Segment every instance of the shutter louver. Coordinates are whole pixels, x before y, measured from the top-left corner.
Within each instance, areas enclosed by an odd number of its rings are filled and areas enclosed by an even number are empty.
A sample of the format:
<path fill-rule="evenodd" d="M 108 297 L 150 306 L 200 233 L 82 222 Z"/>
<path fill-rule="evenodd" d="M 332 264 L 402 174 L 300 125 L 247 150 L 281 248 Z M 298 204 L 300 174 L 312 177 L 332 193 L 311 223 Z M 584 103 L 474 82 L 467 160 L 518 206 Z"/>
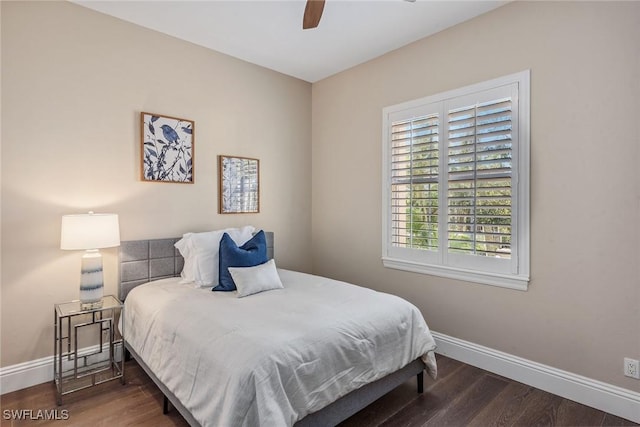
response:
<path fill-rule="evenodd" d="M 506 98 L 450 110 L 448 114 L 448 152 L 447 231 L 449 252 L 504 258 L 510 258 L 511 250 L 512 130 L 512 100 Z"/>
<path fill-rule="evenodd" d="M 438 250 L 438 168 L 439 120 L 436 114 L 391 123 L 391 242 L 393 246 L 419 249 Z"/>

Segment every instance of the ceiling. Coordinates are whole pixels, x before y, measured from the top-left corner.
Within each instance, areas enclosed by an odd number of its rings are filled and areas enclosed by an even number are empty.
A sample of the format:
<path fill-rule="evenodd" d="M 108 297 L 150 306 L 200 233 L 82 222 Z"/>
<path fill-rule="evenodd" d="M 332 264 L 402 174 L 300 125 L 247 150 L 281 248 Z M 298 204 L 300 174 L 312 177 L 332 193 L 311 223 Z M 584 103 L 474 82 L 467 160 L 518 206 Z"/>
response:
<path fill-rule="evenodd" d="M 160 1 L 72 0 L 77 4 L 211 49 L 310 82 L 315 82 L 322 79 L 503 5 L 508 1 L 475 0 L 471 1 L 445 0 L 418 0 L 414 2 L 399 0 L 326 0 L 323 16 L 317 29 L 302 30 L 302 20 L 306 0 L 273 1 L 269 0 Z"/>

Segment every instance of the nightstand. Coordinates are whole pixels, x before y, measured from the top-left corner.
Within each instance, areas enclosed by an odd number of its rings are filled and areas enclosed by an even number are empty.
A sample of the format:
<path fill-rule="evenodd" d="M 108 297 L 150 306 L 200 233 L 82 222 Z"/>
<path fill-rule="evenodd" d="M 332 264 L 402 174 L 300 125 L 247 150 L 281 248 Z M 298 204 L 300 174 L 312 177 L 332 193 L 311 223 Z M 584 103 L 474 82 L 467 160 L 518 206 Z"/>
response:
<path fill-rule="evenodd" d="M 102 383 L 120 378 L 124 385 L 124 364 L 123 339 L 117 328 L 118 322 L 124 315 L 123 304 L 111 294 L 103 297 L 98 303 L 88 305 L 76 300 L 54 305 L 54 381 L 56 388 L 58 405 L 62 405 L 62 397 L 67 394 Z"/>

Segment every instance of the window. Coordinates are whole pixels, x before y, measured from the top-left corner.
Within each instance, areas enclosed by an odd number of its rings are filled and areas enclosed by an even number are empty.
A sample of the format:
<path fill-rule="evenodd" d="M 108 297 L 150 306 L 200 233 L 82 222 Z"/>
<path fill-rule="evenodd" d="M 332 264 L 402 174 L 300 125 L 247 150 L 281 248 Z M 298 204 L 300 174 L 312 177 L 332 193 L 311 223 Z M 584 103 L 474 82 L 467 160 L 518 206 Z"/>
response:
<path fill-rule="evenodd" d="M 497 79 L 385 108 L 383 115 L 383 263 L 387 267 L 493 285 L 526 290 L 529 278 L 529 70 Z"/>

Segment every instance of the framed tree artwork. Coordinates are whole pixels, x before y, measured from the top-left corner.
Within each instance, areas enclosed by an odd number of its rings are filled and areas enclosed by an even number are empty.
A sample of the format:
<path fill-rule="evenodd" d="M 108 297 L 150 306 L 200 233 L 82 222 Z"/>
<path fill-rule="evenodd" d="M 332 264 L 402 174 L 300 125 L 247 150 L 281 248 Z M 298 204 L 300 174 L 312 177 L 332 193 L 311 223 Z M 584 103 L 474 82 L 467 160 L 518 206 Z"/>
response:
<path fill-rule="evenodd" d="M 142 112 L 141 119 L 142 162 L 141 171 L 143 181 L 167 182 L 172 183 L 194 183 L 194 122 L 190 120 Z"/>
<path fill-rule="evenodd" d="M 219 163 L 218 167 L 219 175 L 219 213 L 223 214 L 240 213 L 259 213 L 259 160 L 251 158 L 224 156 L 218 156 Z"/>

